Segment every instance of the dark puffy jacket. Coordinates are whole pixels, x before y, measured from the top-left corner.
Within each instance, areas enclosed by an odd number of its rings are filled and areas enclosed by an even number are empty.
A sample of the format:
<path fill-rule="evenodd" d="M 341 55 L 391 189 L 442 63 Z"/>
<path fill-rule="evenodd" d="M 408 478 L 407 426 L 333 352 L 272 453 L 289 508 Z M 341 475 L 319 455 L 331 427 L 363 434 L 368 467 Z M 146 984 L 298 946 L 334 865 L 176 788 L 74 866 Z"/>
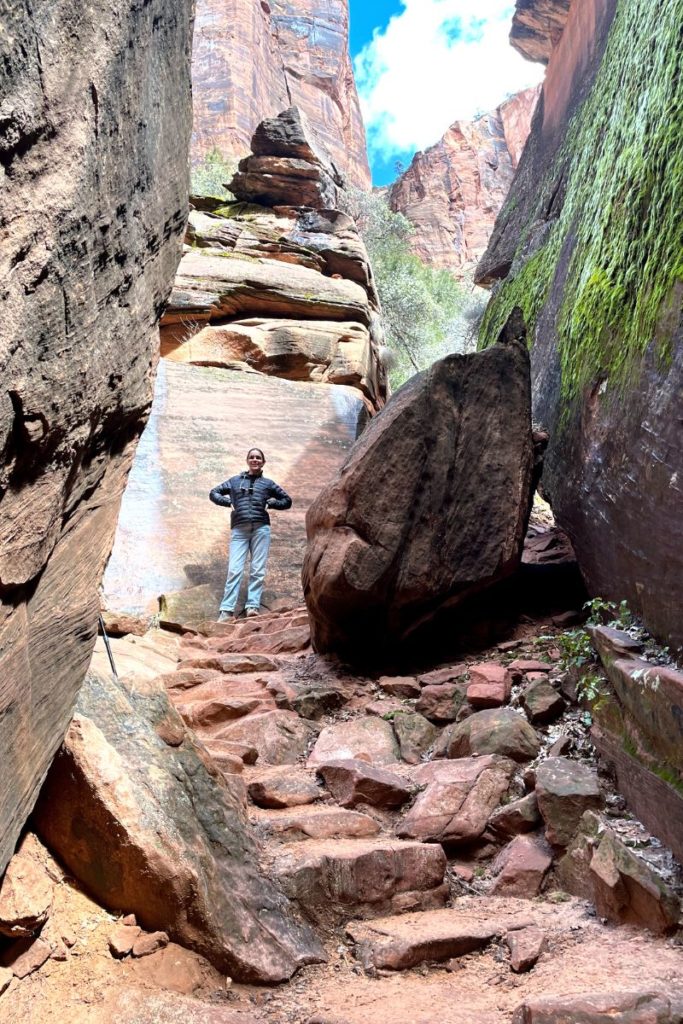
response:
<path fill-rule="evenodd" d="M 232 508 L 231 527 L 244 524 L 269 525 L 271 521 L 266 508 L 285 510 L 291 508 L 292 500 L 286 492 L 273 481 L 261 475 L 253 476 L 245 471 L 220 484 L 211 490 L 209 497 L 215 504 Z"/>

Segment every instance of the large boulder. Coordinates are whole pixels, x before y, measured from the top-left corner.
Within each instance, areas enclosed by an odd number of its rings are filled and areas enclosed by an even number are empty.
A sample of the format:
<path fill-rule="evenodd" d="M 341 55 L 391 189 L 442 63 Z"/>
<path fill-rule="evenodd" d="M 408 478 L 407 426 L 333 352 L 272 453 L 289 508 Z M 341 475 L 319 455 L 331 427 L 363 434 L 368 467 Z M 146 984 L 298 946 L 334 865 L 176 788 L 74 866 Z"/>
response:
<path fill-rule="evenodd" d="M 192 738 L 187 733 L 179 745 L 167 746 L 154 728 L 175 715 L 161 684 L 138 679 L 129 691 L 106 676 L 90 673 L 79 695 L 76 714 L 44 786 L 35 813 L 36 826 L 44 840 L 78 881 L 108 909 L 133 913 L 146 930 L 164 930 L 173 940 L 199 953 L 233 978 L 256 982 L 275 982 L 288 978 L 300 965 L 322 959 L 322 950 L 312 933 L 298 922 L 282 892 L 259 871 L 257 849 L 238 801 Z"/>
<path fill-rule="evenodd" d="M 414 781 L 426 786 L 395 830 L 399 837 L 431 842 L 452 843 L 470 843 L 482 835 L 492 812 L 499 804 L 509 785 L 515 766 L 511 760 L 495 756 L 486 756 L 446 761 L 429 762 L 416 768 L 411 776 Z"/>
<path fill-rule="evenodd" d="M 64 735 L 94 644 L 98 610 L 97 589 L 113 540 L 119 504 L 134 448 L 148 413 L 158 341 L 156 326 L 176 269 L 187 210 L 187 156 L 191 116 L 189 50 L 193 4 L 188 0 L 152 0 L 144 4 L 122 0 L 90 6 L 70 0 L 56 0 L 48 5 L 10 4 L 3 10 L 2 119 L 0 154 L 3 169 L 0 358 L 0 675 L 3 684 L 0 702 L 0 872 L 4 870 L 48 767 Z"/>
<path fill-rule="evenodd" d="M 338 651 L 358 658 L 404 640 L 445 606 L 459 611 L 468 599 L 510 576 L 518 565 L 530 506 L 533 456 L 527 350 L 522 341 L 523 329 L 519 323 L 504 336 L 511 339 L 483 353 L 450 356 L 410 380 L 369 424 L 338 475 L 311 506 L 307 518 L 308 543 L 303 570 L 304 591 L 311 616 L 314 647 L 320 651 Z"/>

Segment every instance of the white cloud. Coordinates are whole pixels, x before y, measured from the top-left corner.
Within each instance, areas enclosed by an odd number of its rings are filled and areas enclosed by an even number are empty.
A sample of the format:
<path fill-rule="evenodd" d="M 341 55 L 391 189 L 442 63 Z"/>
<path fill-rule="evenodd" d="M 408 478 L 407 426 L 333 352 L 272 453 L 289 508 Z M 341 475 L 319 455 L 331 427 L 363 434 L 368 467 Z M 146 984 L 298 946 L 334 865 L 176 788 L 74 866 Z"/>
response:
<path fill-rule="evenodd" d="M 508 39 L 514 6 L 509 0 L 401 0 L 405 10 L 392 17 L 386 28 L 377 32 L 355 59 L 355 71 L 371 152 L 389 159 L 395 152 L 426 148 L 435 143 L 456 119 L 471 119 L 476 113 L 495 108 L 506 96 L 541 80 L 544 68 L 525 61 L 511 46 Z"/>

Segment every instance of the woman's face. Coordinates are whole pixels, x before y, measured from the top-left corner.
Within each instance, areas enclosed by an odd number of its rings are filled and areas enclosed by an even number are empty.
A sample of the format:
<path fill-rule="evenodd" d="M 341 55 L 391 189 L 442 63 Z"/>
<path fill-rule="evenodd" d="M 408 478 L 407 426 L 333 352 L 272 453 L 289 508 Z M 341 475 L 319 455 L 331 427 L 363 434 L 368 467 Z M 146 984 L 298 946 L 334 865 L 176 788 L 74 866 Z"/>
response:
<path fill-rule="evenodd" d="M 254 473 L 258 472 L 263 469 L 264 459 L 259 450 L 253 449 L 248 452 L 247 459 L 247 464 L 249 472 Z"/>

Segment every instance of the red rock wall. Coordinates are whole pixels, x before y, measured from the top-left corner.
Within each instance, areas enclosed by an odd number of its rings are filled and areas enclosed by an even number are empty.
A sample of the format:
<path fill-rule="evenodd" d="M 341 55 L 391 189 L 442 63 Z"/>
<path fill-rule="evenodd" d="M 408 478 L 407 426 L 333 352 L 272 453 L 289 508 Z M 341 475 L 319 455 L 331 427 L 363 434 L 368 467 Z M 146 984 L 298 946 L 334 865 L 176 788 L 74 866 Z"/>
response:
<path fill-rule="evenodd" d="M 187 207 L 187 157 L 190 127 L 191 0 L 116 1 L 90 6 L 70 0 L 54 0 L 49 4 L 6 4 L 2 23 L 14 45 L 0 66 L 3 124 L 0 140 L 3 193 L 0 220 L 0 516 L 0 875 L 5 867 L 49 765 L 64 736 L 93 649 L 99 607 L 97 589 L 114 534 L 120 500 L 133 451 L 149 409 L 158 343 L 157 320 L 169 293 L 179 257 Z"/>
<path fill-rule="evenodd" d="M 674 646 L 683 646 L 683 580 L 681 516 L 683 467 L 680 439 L 681 383 L 683 379 L 683 319 L 679 282 L 669 286 L 671 262 L 680 251 L 667 233 L 671 203 L 660 196 L 673 179 L 671 158 L 680 159 L 679 152 L 657 130 L 666 124 L 672 138 L 680 138 L 680 129 L 671 123 L 681 106 L 649 81 L 658 68 L 675 69 L 667 87 L 680 98 L 680 68 L 663 57 L 680 51 L 676 34 L 680 25 L 680 6 L 666 6 L 668 29 L 629 35 L 628 7 L 613 0 L 577 0 L 571 6 L 563 33 L 551 56 L 537 112 L 511 191 L 476 275 L 479 284 L 499 284 L 486 316 L 490 342 L 512 303 L 524 302 L 531 338 L 534 419 L 550 432 L 542 481 L 559 525 L 569 534 L 590 594 L 627 602 L 653 632 Z M 583 314 L 588 330 L 602 327 L 601 344 L 581 348 L 580 319 L 591 281 L 601 273 L 620 284 L 619 315 L 612 324 L 603 304 Z M 614 353 L 625 352 L 635 305 L 661 284 L 670 294 L 657 313 L 658 322 L 641 330 L 643 348 L 631 348 L 629 373 L 620 378 Z M 644 214 L 618 204 L 622 191 L 635 193 L 641 182 L 649 182 Z M 612 251 L 608 248 L 619 217 L 630 217 L 631 244 Z M 603 264 L 586 258 L 581 238 L 595 237 Z M 614 228 L 600 224 L 594 210 L 614 210 Z M 654 26 L 658 15 L 644 2 L 638 13 Z M 536 264 L 524 287 L 518 282 L 532 258 Z M 609 121 L 604 113 L 623 101 L 620 116 Z M 668 337 L 669 356 L 661 358 L 661 341 Z M 636 184 L 631 188 L 622 184 L 631 177 Z"/>
<path fill-rule="evenodd" d="M 194 119 L 191 154 L 195 165 L 215 146 L 225 155 L 241 158 L 249 153 L 252 133 L 263 117 L 273 116 L 293 104 L 303 108 L 339 169 L 354 186 L 369 188 L 371 180 L 366 150 L 365 135 L 348 49 L 348 0 L 274 0 L 270 4 L 243 0 L 197 0 L 193 58 L 193 93 Z"/>
<path fill-rule="evenodd" d="M 416 155 L 408 169 L 393 186 L 390 193 L 391 208 L 407 217 L 416 227 L 411 248 L 425 263 L 461 274 L 474 266 L 486 248 L 497 214 L 506 198 L 530 125 L 539 90 L 534 88 L 520 93 L 495 110 L 473 121 L 456 121 L 437 144 Z"/>

